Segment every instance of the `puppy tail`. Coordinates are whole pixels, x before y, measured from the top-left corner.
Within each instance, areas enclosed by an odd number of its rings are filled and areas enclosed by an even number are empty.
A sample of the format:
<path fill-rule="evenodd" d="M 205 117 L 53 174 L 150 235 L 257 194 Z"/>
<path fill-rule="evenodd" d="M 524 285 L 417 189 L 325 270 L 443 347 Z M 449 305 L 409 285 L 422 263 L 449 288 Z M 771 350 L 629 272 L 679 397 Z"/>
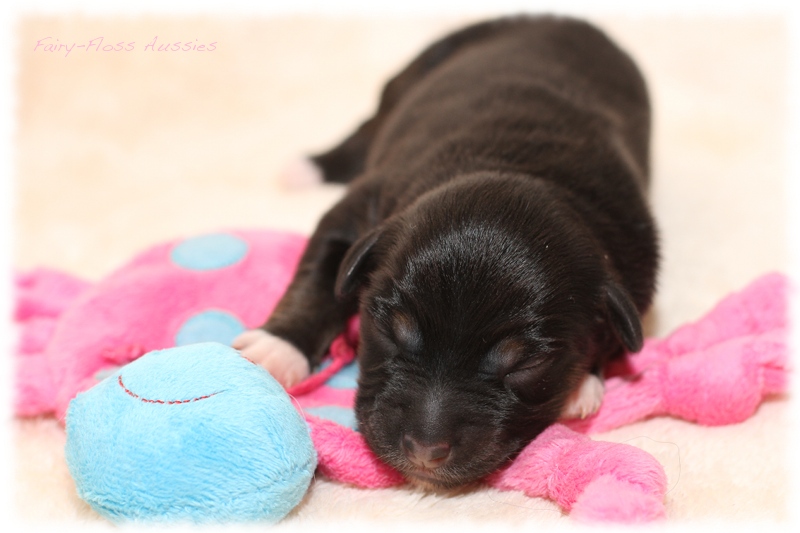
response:
<path fill-rule="evenodd" d="M 341 145 L 325 153 L 296 159 L 288 164 L 278 176 L 278 182 L 284 189 L 301 189 L 319 185 L 325 182 L 346 184 L 362 173 L 369 141 L 357 132 Z M 359 131 L 364 130 L 363 126 Z"/>

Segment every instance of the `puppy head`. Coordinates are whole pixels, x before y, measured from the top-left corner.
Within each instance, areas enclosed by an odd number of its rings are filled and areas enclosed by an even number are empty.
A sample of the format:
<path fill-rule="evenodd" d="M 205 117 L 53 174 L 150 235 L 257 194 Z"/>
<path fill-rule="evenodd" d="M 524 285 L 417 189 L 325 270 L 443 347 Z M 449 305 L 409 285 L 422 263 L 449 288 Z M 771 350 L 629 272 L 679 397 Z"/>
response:
<path fill-rule="evenodd" d="M 629 349 L 638 349 L 642 336 L 637 312 L 622 288 L 609 280 L 607 267 L 592 238 L 547 190 L 530 190 L 531 182 L 482 178 L 430 193 L 404 212 L 360 240 L 350 249 L 341 267 L 336 289 L 343 296 L 361 288 L 361 340 L 359 350 L 361 374 L 355 408 L 361 433 L 378 456 L 414 482 L 433 489 L 449 489 L 478 480 L 497 468 L 557 419 L 570 392 L 588 369 L 593 340 L 598 328 L 612 329 Z"/>

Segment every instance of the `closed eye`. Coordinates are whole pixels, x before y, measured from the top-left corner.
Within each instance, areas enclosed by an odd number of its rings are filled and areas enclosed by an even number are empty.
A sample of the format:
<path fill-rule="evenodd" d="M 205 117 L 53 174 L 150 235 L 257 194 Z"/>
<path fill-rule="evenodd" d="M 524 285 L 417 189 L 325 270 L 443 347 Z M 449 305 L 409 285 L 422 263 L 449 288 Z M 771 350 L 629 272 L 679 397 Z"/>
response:
<path fill-rule="evenodd" d="M 489 371 L 478 370 L 477 375 L 480 378 L 486 381 L 497 381 L 502 380 L 505 376 L 499 375 L 495 372 Z"/>
<path fill-rule="evenodd" d="M 515 372 L 525 372 L 532 368 L 541 366 L 542 358 L 536 355 L 537 351 L 529 342 L 519 337 L 511 337 L 502 340 L 493 346 L 483 359 L 478 370 L 481 375 L 502 379 Z"/>
<path fill-rule="evenodd" d="M 512 368 L 506 375 L 507 376 L 522 373 L 530 374 L 543 371 L 548 365 L 546 360 L 539 357 L 529 359 L 517 367 Z"/>
<path fill-rule="evenodd" d="M 377 329 L 387 342 L 391 342 L 397 349 L 404 353 L 411 354 L 417 354 L 421 353 L 423 346 L 423 341 L 421 333 L 414 318 L 408 313 L 400 311 L 393 311 L 385 314 L 383 319 L 375 321 Z"/>
<path fill-rule="evenodd" d="M 526 361 L 523 365 L 517 367 L 513 367 L 509 370 L 490 366 L 490 364 L 482 365 L 479 369 L 477 373 L 482 379 L 497 381 L 501 381 L 508 385 L 518 385 L 522 383 L 531 381 L 544 374 L 549 365 L 542 359 L 537 358 Z"/>

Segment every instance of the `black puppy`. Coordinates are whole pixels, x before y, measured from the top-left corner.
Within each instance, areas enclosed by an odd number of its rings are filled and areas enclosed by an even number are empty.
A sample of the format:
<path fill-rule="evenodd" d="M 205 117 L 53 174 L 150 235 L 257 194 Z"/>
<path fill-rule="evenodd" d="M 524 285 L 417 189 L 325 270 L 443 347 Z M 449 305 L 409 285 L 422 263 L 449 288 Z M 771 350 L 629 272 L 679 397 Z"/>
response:
<path fill-rule="evenodd" d="M 352 182 L 346 196 L 324 216 L 311 239 L 290 287 L 265 325 L 244 334 L 233 344 L 288 386 L 308 375 L 351 315 L 361 312 L 360 369 L 356 411 L 360 431 L 378 456 L 413 481 L 432 488 L 449 488 L 472 482 L 490 473 L 561 416 L 585 416 L 599 407 L 604 386 L 598 377 L 606 360 L 642 346 L 640 315 L 652 302 L 658 258 L 655 229 L 644 198 L 649 169 L 649 103 L 644 82 L 632 60 L 598 30 L 573 18 L 519 17 L 481 23 L 450 35 L 430 47 L 385 87 L 377 114 L 335 149 L 311 159 L 329 181 Z"/>

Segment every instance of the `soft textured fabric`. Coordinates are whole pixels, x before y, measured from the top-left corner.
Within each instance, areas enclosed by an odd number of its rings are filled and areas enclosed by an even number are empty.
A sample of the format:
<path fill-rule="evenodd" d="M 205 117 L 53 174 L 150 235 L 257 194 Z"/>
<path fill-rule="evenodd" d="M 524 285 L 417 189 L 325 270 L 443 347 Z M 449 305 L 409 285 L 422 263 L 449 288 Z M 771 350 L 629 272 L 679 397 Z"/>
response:
<path fill-rule="evenodd" d="M 242 358 L 236 350 L 217 343 L 198 343 L 187 346 L 151 352 L 104 379 L 101 383 L 73 399 L 67 412 L 65 457 L 80 496 L 102 515 L 114 521 L 189 521 L 194 523 L 265 520 L 274 523 L 282 518 L 302 500 L 315 470 L 316 457 L 306 425 L 279 384 L 264 369 Z"/>
<path fill-rule="evenodd" d="M 22 325 L 18 379 L 17 413 L 28 415 L 51 412 L 62 418 L 69 402 L 77 393 L 98 383 L 97 372 L 110 372 L 150 351 L 186 343 L 213 340 L 228 343 L 244 329 L 260 325 L 272 309 L 291 278 L 306 239 L 295 234 L 261 231 L 257 232 L 224 232 L 194 237 L 151 247 L 91 288 L 51 270 L 37 270 L 17 277 L 18 301 L 15 314 Z M 58 323 L 51 326 L 52 336 L 46 344 L 41 339 L 50 319 L 61 310 Z"/>
<path fill-rule="evenodd" d="M 709 426 L 742 422 L 751 416 L 765 397 L 786 391 L 789 365 L 788 336 L 788 295 L 790 288 L 787 278 L 780 274 L 772 273 L 759 278 L 744 289 L 725 298 L 699 321 L 685 325 L 664 339 L 649 339 L 639 353 L 618 362 L 607 370 L 606 393 L 602 406 L 596 415 L 585 420 L 571 422 L 569 426 L 582 432 L 602 432 L 652 416 L 671 415 Z"/>
<path fill-rule="evenodd" d="M 553 427 L 529 445 L 516 461 L 486 481 L 495 487 L 553 499 L 579 519 L 632 522 L 664 517 L 665 472 L 654 458 L 629 445 L 594 442 L 576 433 L 606 430 L 649 417 L 668 414 L 710 425 L 738 422 L 747 418 L 766 395 L 783 392 L 786 385 L 786 278 L 772 273 L 724 300 L 702 320 L 679 329 L 670 338 L 648 340 L 643 351 L 612 367 L 604 405 L 595 417 Z M 30 346 L 20 346 L 17 405 L 19 414 L 60 413 L 65 401 L 149 350 L 185 343 L 213 340 L 226 343 L 242 328 L 260 324 L 269 314 L 289 280 L 306 240 L 301 237 L 273 232 L 227 232 L 176 241 L 152 248 L 112 275 L 60 306 L 42 304 L 41 309 L 64 309 L 41 356 Z M 400 475 L 376 459 L 357 431 L 352 410 L 358 371 L 353 362 L 357 336 L 356 320 L 332 345 L 330 358 L 319 372 L 289 391 L 305 414 L 319 458 L 320 471 L 331 478 L 362 487 L 389 487 L 404 483 Z M 37 309 L 38 285 L 35 273 L 20 285 L 20 299 L 30 309 Z M 36 312 L 18 313 L 24 330 L 39 328 Z M 22 334 L 23 343 L 29 338 L 42 345 L 42 335 Z M 42 284 L 50 283 L 54 273 L 42 272 Z M 35 382 L 55 385 L 58 395 Z M 574 476 L 549 475 L 561 471 L 576 472 Z"/>

